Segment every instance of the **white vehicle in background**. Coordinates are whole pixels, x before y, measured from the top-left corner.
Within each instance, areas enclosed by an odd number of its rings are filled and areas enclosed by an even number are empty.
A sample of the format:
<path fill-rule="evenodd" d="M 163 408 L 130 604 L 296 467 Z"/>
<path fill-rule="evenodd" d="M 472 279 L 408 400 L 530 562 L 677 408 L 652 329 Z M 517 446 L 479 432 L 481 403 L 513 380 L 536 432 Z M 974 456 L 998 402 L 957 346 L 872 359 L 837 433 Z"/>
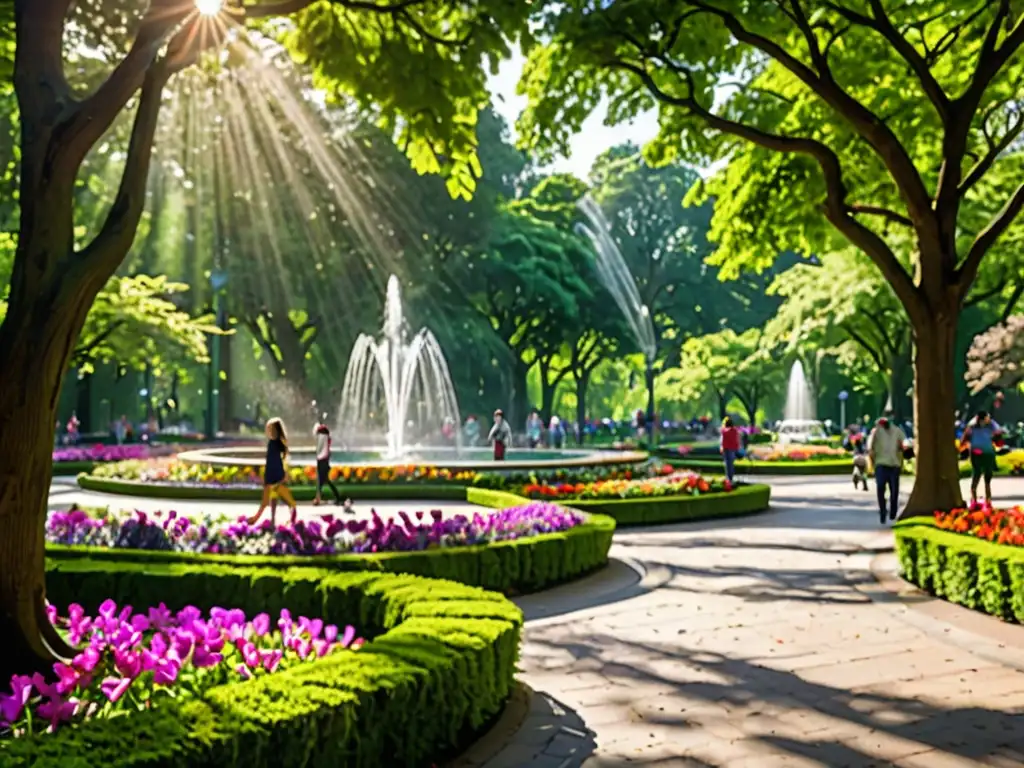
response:
<path fill-rule="evenodd" d="M 827 434 L 822 422 L 815 420 L 784 420 L 778 425 L 778 443 L 783 444 L 807 444 L 813 441 L 826 439 Z"/>

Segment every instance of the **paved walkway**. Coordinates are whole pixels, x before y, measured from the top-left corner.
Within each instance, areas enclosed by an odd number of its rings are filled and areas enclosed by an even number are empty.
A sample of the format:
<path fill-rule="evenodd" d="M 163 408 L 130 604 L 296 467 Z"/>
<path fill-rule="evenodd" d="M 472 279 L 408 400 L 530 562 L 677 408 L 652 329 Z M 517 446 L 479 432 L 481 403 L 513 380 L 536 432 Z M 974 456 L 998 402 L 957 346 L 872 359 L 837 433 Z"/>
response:
<path fill-rule="evenodd" d="M 259 502 L 249 501 L 216 501 L 145 498 L 85 491 L 79 487 L 73 478 L 58 478 L 52 480 L 49 497 L 49 509 L 65 509 L 74 504 L 81 506 L 107 508 L 114 510 L 140 510 L 148 512 L 174 510 L 180 513 L 195 516 L 209 513 L 235 519 L 240 516 L 255 514 Z M 394 517 L 402 510 L 412 513 L 440 509 L 445 517 L 461 514 L 470 515 L 477 511 L 488 511 L 483 507 L 459 501 L 414 500 L 402 501 L 354 501 L 355 518 L 369 518 L 371 511 L 375 509 L 382 518 Z M 299 516 L 305 519 L 314 519 L 325 514 L 340 515 L 341 508 L 332 504 L 314 507 L 311 502 L 298 502 Z M 278 521 L 284 523 L 287 513 L 285 505 L 279 504 Z"/>
<path fill-rule="evenodd" d="M 779 484 L 774 494 L 783 502 L 771 513 L 739 520 L 628 531 L 617 535 L 612 555 L 641 564 L 648 572 L 642 583 L 616 594 L 567 586 L 557 594 L 522 599 L 528 619 L 521 664 L 522 678 L 539 698 L 517 739 L 488 764 L 489 768 L 577 766 L 727 766 L 731 768 L 787 766 L 921 766 L 1024 766 L 1024 659 L 1018 649 L 983 640 L 933 618 L 918 616 L 916 610 L 879 589 L 870 569 L 874 551 L 891 547 L 891 536 L 879 529 L 868 495 L 830 481 Z M 1024 498 L 1024 482 L 1000 481 L 996 492 L 1008 500 Z M 571 611 L 581 603 L 591 607 L 555 616 L 554 602 Z M 1014 628 L 1017 648 L 1024 648 L 1024 628 Z"/>

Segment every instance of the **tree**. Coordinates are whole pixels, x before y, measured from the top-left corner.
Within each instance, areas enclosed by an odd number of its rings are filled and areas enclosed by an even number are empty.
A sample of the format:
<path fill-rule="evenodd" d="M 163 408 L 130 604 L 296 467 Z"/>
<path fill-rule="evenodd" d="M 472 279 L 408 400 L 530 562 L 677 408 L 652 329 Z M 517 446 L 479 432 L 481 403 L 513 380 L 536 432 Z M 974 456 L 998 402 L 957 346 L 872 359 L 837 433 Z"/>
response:
<path fill-rule="evenodd" d="M 907 314 L 914 334 L 917 480 L 905 514 L 928 514 L 962 504 L 956 456 L 950 449 L 955 408 L 954 354 L 957 319 L 985 258 L 1024 209 L 1024 184 L 1019 181 L 1020 156 L 1013 148 L 1024 127 L 1019 98 L 1023 73 L 1024 15 L 1012 0 L 998 0 L 973 7 L 949 0 L 897 4 L 874 0 L 858 3 L 809 0 L 744 4 L 723 0 L 691 0 L 593 4 L 584 0 L 570 0 L 548 16 L 542 44 L 532 50 L 522 84 L 531 102 L 519 125 L 526 146 L 559 148 L 607 93 L 613 118 L 625 119 L 649 107 L 659 107 L 661 134 L 647 152 L 654 160 L 671 161 L 682 152 L 693 162 L 732 158 L 711 191 L 718 194 L 719 248 L 714 261 L 728 268 L 766 265 L 784 245 L 806 254 L 831 252 L 840 237 L 864 252 L 890 285 Z M 749 194 L 767 175 L 773 182 L 767 198 Z M 909 244 L 909 263 L 901 262 L 895 239 Z"/>
<path fill-rule="evenodd" d="M 797 354 L 821 350 L 842 360 L 851 372 L 862 370 L 861 360 L 866 360 L 878 378 L 870 387 L 877 390 L 879 383 L 893 405 L 897 420 L 902 422 L 908 414 L 904 406 L 910 382 L 911 354 L 911 331 L 906 315 L 889 286 L 867 258 L 854 249 L 848 250 L 795 266 L 777 276 L 769 291 L 784 298 L 776 316 L 766 327 L 768 338 Z"/>
<path fill-rule="evenodd" d="M 975 338 L 968 353 L 966 378 L 972 392 L 976 393 L 988 387 L 1019 387 L 1024 380 L 1024 316 L 1017 315 L 979 335 Z"/>
<path fill-rule="evenodd" d="M 298 0 L 248 5 L 213 16 L 202 16 L 190 0 L 152 0 L 139 18 L 127 14 L 128 24 L 106 22 L 114 3 L 76 2 L 74 11 L 99 30 L 135 29 L 131 45 L 111 46 L 119 55 L 96 87 L 85 94 L 72 88 L 65 76 L 61 50 L 70 0 L 14 0 L 14 83 L 20 118 L 19 226 L 6 318 L 0 328 L 0 460 L 7 471 L 0 479 L 0 562 L 0 632 L 9 647 L 0 673 L 48 667 L 54 657 L 73 652 L 45 618 L 44 529 L 57 392 L 92 301 L 123 261 L 136 236 L 145 205 L 147 179 L 164 86 L 174 74 L 197 60 L 201 46 L 222 42 L 226 24 L 297 13 L 282 35 L 289 50 L 314 68 L 316 84 L 335 100 L 351 94 L 368 110 L 376 105 L 378 121 L 391 131 L 419 172 L 445 172 L 452 193 L 469 195 L 475 182 L 475 116 L 487 103 L 483 69 L 525 32 L 529 5 L 484 1 L 458 6 L 424 0 L 388 4 L 348 0 L 326 3 Z M 96 234 L 85 244 L 75 243 L 74 182 L 84 159 L 130 103 L 134 103 L 134 117 L 115 199 Z M 0 12 L 0 61 L 7 61 L 12 20 Z"/>
<path fill-rule="evenodd" d="M 775 394 L 782 381 L 782 369 L 771 353 L 771 349 L 763 344 L 763 332 L 759 329 L 750 329 L 739 334 L 731 329 L 724 329 L 719 332 L 687 339 L 682 346 L 680 368 L 665 375 L 664 386 L 677 389 L 681 399 L 697 403 L 702 402 L 708 393 L 712 396 L 719 418 L 725 418 L 731 400 L 735 397 L 743 406 L 750 424 L 756 424 L 759 410 L 767 398 Z"/>

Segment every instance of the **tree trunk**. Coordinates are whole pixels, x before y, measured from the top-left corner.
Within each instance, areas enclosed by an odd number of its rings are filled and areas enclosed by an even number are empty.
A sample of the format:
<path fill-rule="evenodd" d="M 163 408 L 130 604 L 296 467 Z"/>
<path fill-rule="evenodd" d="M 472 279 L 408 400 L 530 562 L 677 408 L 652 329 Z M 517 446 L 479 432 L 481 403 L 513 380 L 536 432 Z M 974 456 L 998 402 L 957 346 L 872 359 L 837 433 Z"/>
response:
<path fill-rule="evenodd" d="M 0 636 L 4 637 L 5 652 L 0 658 L 0 679 L 7 680 L 11 674 L 48 670 L 55 659 L 73 655 L 47 619 L 45 611 L 44 530 L 52 468 L 52 450 L 55 418 L 61 384 L 85 311 L 58 303 L 50 304 L 45 295 L 12 306 L 0 330 L 0 357 L 5 373 L 0 379 Z M 19 248 L 34 250 L 30 237 L 19 242 Z M 90 302 L 82 297 L 79 306 L 87 308 Z"/>
<path fill-rule="evenodd" d="M 956 328 L 959 313 L 957 309 L 947 309 L 943 312 L 931 312 L 927 322 L 915 324 L 914 374 L 915 378 L 914 417 L 914 442 L 916 461 L 916 478 L 914 487 L 902 516 L 906 517 L 931 515 L 937 510 L 947 510 L 963 505 L 963 500 L 960 487 L 958 457 L 955 448 L 954 420 L 956 407 L 954 374 Z"/>

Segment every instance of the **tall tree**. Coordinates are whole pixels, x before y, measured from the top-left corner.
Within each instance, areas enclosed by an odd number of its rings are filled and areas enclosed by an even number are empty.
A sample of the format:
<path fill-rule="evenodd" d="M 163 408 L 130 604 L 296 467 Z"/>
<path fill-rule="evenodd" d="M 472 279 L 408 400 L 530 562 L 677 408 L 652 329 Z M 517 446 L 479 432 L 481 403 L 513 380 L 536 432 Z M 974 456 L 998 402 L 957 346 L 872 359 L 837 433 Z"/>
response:
<path fill-rule="evenodd" d="M 957 321 L 983 261 L 1024 208 L 1024 185 L 1019 178 L 1020 159 L 1012 147 L 1024 128 L 1019 99 L 1024 75 L 1024 15 L 1014 0 L 996 0 L 970 7 L 953 0 L 915 2 L 792 0 L 774 3 L 737 3 L 730 0 L 643 0 L 595 5 L 587 0 L 570 0 L 548 15 L 540 44 L 531 53 L 522 84 L 531 102 L 519 125 L 527 146 L 561 147 L 605 94 L 611 95 L 611 114 L 620 120 L 657 105 L 661 133 L 648 154 L 665 162 L 684 152 L 694 162 L 733 158 L 713 191 L 718 194 L 721 237 L 716 261 L 734 267 L 769 262 L 781 246 L 826 254 L 840 236 L 864 252 L 890 285 L 908 315 L 914 335 L 917 480 L 905 514 L 928 514 L 962 504 L 957 461 L 951 445 L 955 407 L 954 356 Z M 747 187 L 768 175 L 775 179 L 770 197 L 751 196 Z M 892 238 L 909 242 L 910 264 L 902 263 Z"/>
<path fill-rule="evenodd" d="M 484 71 L 525 31 L 530 5 L 491 0 L 456 6 L 432 0 L 375 3 L 352 0 L 323 3 L 301 0 L 248 4 L 206 17 L 190 0 L 151 0 L 140 16 L 122 15 L 120 4 L 95 1 L 74 4 L 75 12 L 101 30 L 133 30 L 131 43 L 120 47 L 98 86 L 86 92 L 74 89 L 66 79 L 62 51 L 70 0 L 13 0 L 14 82 L 20 117 L 19 226 L 7 311 L 0 334 L 0 462 L 5 468 L 0 489 L 0 632 L 8 648 L 0 673 L 43 667 L 73 651 L 45 618 L 44 527 L 57 393 L 90 305 L 132 246 L 143 213 L 152 147 L 165 85 L 174 74 L 197 60 L 201 47 L 223 41 L 227 24 L 296 13 L 283 35 L 287 48 L 314 68 L 317 83 L 333 99 L 352 94 L 367 109 L 379 104 L 378 121 L 392 130 L 418 171 L 446 173 L 452 193 L 470 195 L 478 168 L 474 122 L 487 100 Z M 134 118 L 116 196 L 98 232 L 86 244 L 75 243 L 74 182 L 87 153 L 101 141 L 118 116 L 134 102 Z M 0 62 L 8 52 L 12 20 L 0 11 Z"/>

